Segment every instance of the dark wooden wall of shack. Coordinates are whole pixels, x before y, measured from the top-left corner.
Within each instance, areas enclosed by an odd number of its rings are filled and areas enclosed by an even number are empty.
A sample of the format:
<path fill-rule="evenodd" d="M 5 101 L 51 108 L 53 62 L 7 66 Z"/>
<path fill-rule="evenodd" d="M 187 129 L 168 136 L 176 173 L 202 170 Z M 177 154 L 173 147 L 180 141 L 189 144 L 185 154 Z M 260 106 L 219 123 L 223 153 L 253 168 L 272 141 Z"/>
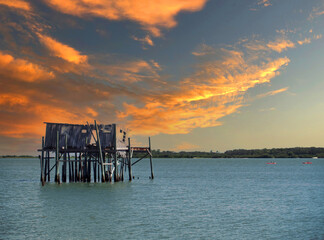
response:
<path fill-rule="evenodd" d="M 59 148 L 61 148 L 65 146 L 65 136 L 67 136 L 67 144 L 68 148 L 75 148 L 80 149 L 87 145 L 88 144 L 90 144 L 91 137 L 91 133 L 88 126 L 86 125 L 59 124 L 53 123 L 46 123 L 45 148 L 56 148 L 56 145 L 57 131 L 59 131 Z"/>
<path fill-rule="evenodd" d="M 57 131 L 59 131 L 59 149 L 63 148 L 65 145 L 65 134 L 67 137 L 67 144 L 68 148 L 84 149 L 83 148 L 91 143 L 92 133 L 96 137 L 95 127 L 93 124 L 89 125 L 76 125 L 72 124 L 52 123 L 46 123 L 45 147 L 51 149 L 56 148 L 56 143 Z M 115 146 L 114 141 L 114 124 L 110 124 L 106 125 L 100 123 L 98 126 L 100 141 L 102 148 L 109 148 Z M 117 148 L 123 148 L 127 147 L 126 132 L 120 128 L 116 128 L 116 136 Z"/>
<path fill-rule="evenodd" d="M 114 138 L 113 140 L 114 133 L 114 129 L 113 124 L 108 125 L 100 124 L 98 126 L 100 141 L 102 148 L 109 148 L 114 146 L 114 142 L 113 144 Z"/>

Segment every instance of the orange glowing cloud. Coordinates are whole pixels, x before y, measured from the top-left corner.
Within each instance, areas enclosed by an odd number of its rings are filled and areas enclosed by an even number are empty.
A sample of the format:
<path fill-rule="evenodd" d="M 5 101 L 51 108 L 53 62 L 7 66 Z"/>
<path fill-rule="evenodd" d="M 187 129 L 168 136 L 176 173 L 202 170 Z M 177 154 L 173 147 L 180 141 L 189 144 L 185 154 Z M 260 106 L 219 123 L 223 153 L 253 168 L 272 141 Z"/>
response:
<path fill-rule="evenodd" d="M 3 5 L 5 5 L 9 7 L 17 9 L 24 10 L 28 11 L 31 10 L 30 4 L 29 3 L 22 0 L 0 0 L 0 4 Z"/>
<path fill-rule="evenodd" d="M 142 43 L 142 44 L 146 44 L 152 46 L 154 46 L 154 42 L 153 41 L 149 35 L 147 35 L 143 38 L 139 38 L 134 36 L 132 36 L 133 39 Z M 145 49 L 144 46 L 143 48 Z"/>
<path fill-rule="evenodd" d="M 105 18 L 112 20 L 129 20 L 137 22 L 142 25 L 144 29 L 148 30 L 155 36 L 161 36 L 160 28 L 173 28 L 177 23 L 175 17 L 179 12 L 184 11 L 192 12 L 201 10 L 208 0 L 193 0 L 189 1 L 183 0 L 174 0 L 152 1 L 146 0 L 142 1 L 132 0 L 98 0 L 94 1 L 82 0 L 67 0 L 63 1 L 59 0 L 46 0 L 49 6 L 50 6 L 61 12 L 81 17 L 86 16 L 93 16 Z"/>
<path fill-rule="evenodd" d="M 274 41 L 270 41 L 267 43 L 263 42 L 265 41 L 254 39 L 256 40 L 249 41 L 244 44 L 244 45 L 248 50 L 255 51 L 275 51 L 280 53 L 283 51 L 288 49 L 289 48 L 294 48 L 296 44 L 289 40 L 284 37 L 279 37 Z M 283 31 L 279 31 L 280 33 L 284 35 L 286 33 Z"/>
<path fill-rule="evenodd" d="M 262 98 L 264 97 L 276 95 L 276 94 L 284 92 L 288 90 L 288 87 L 286 87 L 284 88 L 272 91 L 270 91 L 266 93 L 257 95 L 257 98 Z"/>
<path fill-rule="evenodd" d="M 311 43 L 311 39 L 310 38 L 306 38 L 303 40 L 298 41 L 299 46 L 300 45 L 307 44 Z"/>
<path fill-rule="evenodd" d="M 256 4 L 261 5 L 265 7 L 267 7 L 272 5 L 269 0 L 261 0 Z"/>
<path fill-rule="evenodd" d="M 28 104 L 29 103 L 29 99 L 26 96 L 18 94 L 1 94 L 0 97 L 0 105 L 7 105 L 12 107 L 17 105 L 24 106 Z"/>
<path fill-rule="evenodd" d="M 288 48 L 294 48 L 295 46 L 295 45 L 292 41 L 284 39 L 278 39 L 275 41 L 270 42 L 267 44 L 267 48 L 268 47 L 273 50 L 280 53 L 284 50 L 286 50 Z"/>
<path fill-rule="evenodd" d="M 8 54 L 6 54 L 0 51 L 0 75 L 4 78 L 9 79 L 13 78 L 17 78 L 21 81 L 30 82 L 41 81 L 50 79 L 54 78 L 54 73 L 52 72 L 47 71 L 42 67 L 36 64 L 27 61 L 22 59 L 16 59 L 12 56 Z"/>
<path fill-rule="evenodd" d="M 161 133 L 170 134 L 185 134 L 198 127 L 211 127 L 220 125 L 219 119 L 235 112 L 242 106 L 242 97 L 247 90 L 256 86 L 256 85 L 268 82 L 274 77 L 279 74 L 278 70 L 290 63 L 288 58 L 281 58 L 257 65 L 251 64 L 249 60 L 244 58 L 244 54 L 238 51 L 222 49 L 218 50 L 212 50 L 218 56 L 222 52 L 224 56 L 217 60 L 210 60 L 210 55 L 206 61 L 198 65 L 196 72 L 191 76 L 185 79 L 171 89 L 156 93 L 146 97 L 144 106 L 139 107 L 132 104 L 124 104 L 124 111 L 120 111 L 117 116 L 121 121 L 125 121 L 127 126 L 131 129 L 136 129 L 137 134 L 157 134 Z M 207 54 L 198 54 L 197 56 L 203 58 Z M 279 91 L 271 93 L 277 94 Z"/>
<path fill-rule="evenodd" d="M 41 43 L 50 51 L 52 55 L 58 57 L 67 61 L 75 64 L 79 64 L 86 63 L 88 58 L 86 55 L 81 55 L 80 52 L 69 46 L 59 42 L 56 40 L 52 38 L 38 33 L 39 34 L 37 34 Z"/>
<path fill-rule="evenodd" d="M 83 111 L 83 107 L 79 107 L 67 102 L 64 103 L 56 100 L 56 104 L 50 101 L 46 103 L 46 96 L 41 97 L 42 101 L 32 96 L 27 96 L 32 94 L 27 91 L 27 93 L 22 92 L 21 94 L 14 93 L 6 94 L 0 94 L 0 106 L 1 110 L 0 117 L 0 136 L 5 136 L 13 138 L 40 138 L 44 133 L 44 126 L 43 122 L 60 122 L 77 123 L 84 122 L 98 116 L 98 113 L 93 109 L 89 107 L 86 107 L 86 111 Z"/>
<path fill-rule="evenodd" d="M 159 77 L 158 72 L 161 68 L 158 63 L 153 60 L 149 61 L 149 62 L 142 60 L 133 60 L 135 61 L 131 61 L 115 64 L 117 65 L 110 65 L 104 66 L 104 71 L 112 77 L 116 77 L 117 81 L 120 81 L 132 83 L 146 81 L 154 81 L 154 79 L 158 79 Z"/>
<path fill-rule="evenodd" d="M 84 116 L 79 116 L 76 114 L 58 106 L 51 106 L 46 104 L 42 104 L 37 102 L 30 101 L 21 108 L 16 108 L 15 110 L 20 113 L 17 114 L 22 117 L 17 119 L 17 115 L 14 111 L 11 114 L 7 112 L 7 116 L 5 118 L 1 118 L 0 123 L 0 135 L 5 136 L 16 138 L 31 137 L 41 137 L 44 133 L 43 121 L 54 122 L 72 122 L 76 123 L 79 121 L 79 117 L 86 117 Z M 0 107 L 6 111 L 8 111 L 4 105 L 0 103 Z"/>

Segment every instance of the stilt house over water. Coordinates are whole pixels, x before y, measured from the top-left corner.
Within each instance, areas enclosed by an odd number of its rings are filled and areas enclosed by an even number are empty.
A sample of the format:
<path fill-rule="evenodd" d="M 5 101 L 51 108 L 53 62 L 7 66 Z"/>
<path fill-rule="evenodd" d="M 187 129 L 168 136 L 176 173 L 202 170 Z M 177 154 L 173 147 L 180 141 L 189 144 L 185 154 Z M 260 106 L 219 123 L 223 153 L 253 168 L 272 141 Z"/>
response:
<path fill-rule="evenodd" d="M 95 120 L 93 124 L 81 124 L 51 123 L 45 122 L 46 126 L 46 135 L 42 139 L 42 148 L 38 150 L 41 152 L 40 158 L 41 176 L 40 180 L 44 186 L 46 181 L 50 182 L 50 176 L 54 174 L 54 181 L 58 183 L 65 182 L 82 182 L 111 182 L 112 178 L 116 182 L 124 180 L 124 173 L 128 173 L 128 180 L 132 181 L 132 166 L 144 158 L 149 157 L 150 161 L 151 175 L 152 180 L 154 177 L 153 170 L 150 137 L 148 147 L 132 147 L 130 139 L 127 136 L 127 132 L 116 124 L 97 124 Z M 143 157 L 136 160 L 132 161 L 133 152 L 138 152 L 143 153 Z"/>

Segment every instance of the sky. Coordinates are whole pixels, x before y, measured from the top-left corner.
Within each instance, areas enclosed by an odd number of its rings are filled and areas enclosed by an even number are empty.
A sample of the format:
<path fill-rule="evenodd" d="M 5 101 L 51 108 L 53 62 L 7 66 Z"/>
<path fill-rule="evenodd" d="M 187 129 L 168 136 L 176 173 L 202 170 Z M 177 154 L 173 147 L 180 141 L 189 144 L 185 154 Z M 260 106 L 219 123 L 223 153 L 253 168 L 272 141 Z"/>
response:
<path fill-rule="evenodd" d="M 221 151 L 242 148 L 249 149 L 283 147 L 323 147 L 324 141 L 324 0 L 113 0 L 0 0 L 0 155 L 11 154 L 36 154 L 41 145 L 41 138 L 45 133 L 45 122 L 82 123 L 97 121 L 104 124 L 117 123 L 130 130 L 132 146 L 147 146 L 150 135 L 153 149 L 177 151 Z"/>

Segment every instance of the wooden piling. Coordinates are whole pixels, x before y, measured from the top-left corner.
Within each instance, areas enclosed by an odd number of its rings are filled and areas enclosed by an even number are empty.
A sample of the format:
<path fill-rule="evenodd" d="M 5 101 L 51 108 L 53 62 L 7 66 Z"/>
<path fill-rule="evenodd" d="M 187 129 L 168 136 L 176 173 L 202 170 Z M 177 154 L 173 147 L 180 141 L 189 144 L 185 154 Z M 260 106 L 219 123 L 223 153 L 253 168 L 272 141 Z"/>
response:
<path fill-rule="evenodd" d="M 60 183 L 59 167 L 59 131 L 57 131 L 56 146 L 56 152 L 55 156 L 56 160 L 56 169 L 55 182 Z"/>
<path fill-rule="evenodd" d="M 124 158 L 122 158 L 120 172 L 120 180 L 123 181 L 124 181 Z"/>
<path fill-rule="evenodd" d="M 48 169 L 47 167 L 47 172 L 48 182 L 50 182 L 50 153 L 51 152 L 47 151 L 47 163 L 48 161 L 47 165 Z"/>
<path fill-rule="evenodd" d="M 149 139 L 149 147 L 150 155 L 149 153 L 150 157 L 150 161 L 151 175 L 151 179 L 154 179 L 153 167 L 152 160 L 151 145 L 150 136 Z"/>
<path fill-rule="evenodd" d="M 71 166 L 71 164 L 70 153 L 68 153 L 68 160 L 69 174 L 69 182 L 73 182 L 73 177 L 72 179 L 73 175 L 73 171 L 72 166 L 73 168 L 73 162 Z"/>
<path fill-rule="evenodd" d="M 63 157 L 64 161 L 62 167 L 62 182 L 66 182 L 67 178 L 66 173 L 67 175 L 67 136 L 65 133 L 65 143 L 64 148 L 65 152 L 64 153 L 64 159 Z"/>
<path fill-rule="evenodd" d="M 83 174 L 82 168 L 83 170 L 82 163 L 82 154 L 80 151 L 79 158 L 79 180 L 81 183 Z"/>
<path fill-rule="evenodd" d="M 114 181 L 117 182 L 119 181 L 118 171 L 118 167 L 117 150 L 117 136 L 116 138 L 117 131 L 116 124 L 113 124 L 113 140 L 114 154 L 113 152 L 114 158 L 114 166 L 115 170 L 114 171 Z"/>
<path fill-rule="evenodd" d="M 131 160 L 131 147 L 130 138 L 128 138 L 128 151 L 127 155 L 128 159 L 128 167 L 129 177 L 129 181 L 132 181 L 132 175 Z"/>
<path fill-rule="evenodd" d="M 48 163 L 47 152 L 49 151 L 46 151 L 45 154 L 45 158 L 44 173 L 44 180 L 46 183 L 47 177 L 47 173 L 48 165 L 47 167 Z"/>
<path fill-rule="evenodd" d="M 74 181 L 77 182 L 78 180 L 78 161 L 77 152 L 75 152 L 75 170 L 74 168 L 75 172 L 74 177 Z"/>
<path fill-rule="evenodd" d="M 87 181 L 90 182 L 91 182 L 91 165 L 92 159 L 90 154 L 88 161 L 88 177 Z"/>
<path fill-rule="evenodd" d="M 101 177 L 99 176 L 101 176 L 100 171 L 100 166 L 99 157 L 99 153 L 98 156 L 98 162 L 97 175 L 98 180 L 96 181 L 100 182 Z"/>
<path fill-rule="evenodd" d="M 95 183 L 97 180 L 97 173 L 96 175 L 97 169 L 97 164 L 96 157 L 94 162 L 93 160 L 93 178 Z"/>
<path fill-rule="evenodd" d="M 84 153 L 83 168 L 83 176 L 82 181 L 85 182 L 86 182 L 87 178 L 87 155 L 88 154 Z"/>
<path fill-rule="evenodd" d="M 41 165 L 41 180 L 43 186 L 45 182 L 44 175 L 44 144 L 45 146 L 44 141 L 44 137 L 42 137 L 42 146 L 41 157 L 40 161 Z"/>
<path fill-rule="evenodd" d="M 99 132 L 98 127 L 96 121 L 96 120 L 94 121 L 95 125 L 96 132 L 97 138 L 97 145 L 99 149 L 99 156 L 101 165 L 102 177 L 102 182 L 105 182 L 105 175 L 104 171 L 103 158 L 101 146 Z"/>

